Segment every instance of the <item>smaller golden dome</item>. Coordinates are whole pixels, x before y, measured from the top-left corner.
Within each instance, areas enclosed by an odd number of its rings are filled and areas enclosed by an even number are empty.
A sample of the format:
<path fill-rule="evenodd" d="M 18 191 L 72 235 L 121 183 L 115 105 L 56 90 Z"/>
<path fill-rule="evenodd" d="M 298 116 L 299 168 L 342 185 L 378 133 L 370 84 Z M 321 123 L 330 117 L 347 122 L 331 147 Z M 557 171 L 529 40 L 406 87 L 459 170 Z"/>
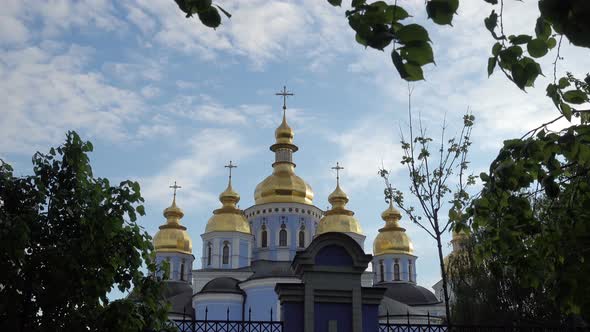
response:
<path fill-rule="evenodd" d="M 399 221 L 401 218 L 401 213 L 396 209 L 394 207 L 391 200 L 389 206 L 382 214 L 382 218 L 386 223 L 385 227 L 379 229 L 379 233 L 374 241 L 373 250 L 375 256 L 385 254 L 406 254 L 413 255 L 413 245 L 409 237 L 405 232 L 405 228 L 399 227 Z"/>
<path fill-rule="evenodd" d="M 285 110 L 283 110 L 283 117 L 282 122 L 278 128 L 275 131 L 276 144 L 293 144 L 294 134 L 294 132 L 291 127 L 287 124 Z"/>
<path fill-rule="evenodd" d="M 213 211 L 213 215 L 207 223 L 205 233 L 216 232 L 214 231 L 231 232 L 239 232 L 251 234 L 250 225 L 244 215 L 243 211 L 237 208 L 236 206 L 240 199 L 239 194 L 233 190 L 230 178 L 227 188 L 220 194 L 219 199 L 222 204 L 222 207 Z"/>
<path fill-rule="evenodd" d="M 171 206 L 164 210 L 163 214 L 167 219 L 165 224 L 160 226 L 158 231 L 155 235 L 153 239 L 154 248 L 156 252 L 178 252 L 186 254 L 192 254 L 192 242 L 187 232 L 185 227 L 180 224 L 180 220 L 184 215 L 183 211 L 177 206 L 174 198 Z"/>
<path fill-rule="evenodd" d="M 337 183 L 336 189 L 329 195 L 328 200 L 332 204 L 332 208 L 326 212 L 324 217 L 319 221 L 315 236 L 329 232 L 354 233 L 362 234 L 362 230 L 358 221 L 354 216 L 354 212 L 346 209 L 345 206 L 348 203 L 349 199 L 346 193 L 340 188 L 339 183 Z"/>

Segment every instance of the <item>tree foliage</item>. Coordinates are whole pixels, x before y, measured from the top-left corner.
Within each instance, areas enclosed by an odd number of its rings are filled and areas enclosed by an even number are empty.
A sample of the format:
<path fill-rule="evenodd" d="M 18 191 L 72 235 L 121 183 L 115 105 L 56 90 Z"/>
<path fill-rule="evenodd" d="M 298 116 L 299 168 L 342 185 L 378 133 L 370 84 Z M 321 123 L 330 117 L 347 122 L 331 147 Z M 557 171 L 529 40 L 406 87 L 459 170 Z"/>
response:
<path fill-rule="evenodd" d="M 144 214 L 139 184 L 132 181 L 124 181 L 113 187 L 107 179 L 93 177 L 88 154 L 93 148 L 91 143 L 82 141 L 75 132 L 68 132 L 65 144 L 44 154 L 37 152 L 33 157 L 33 175 L 21 177 L 14 176 L 10 165 L 0 161 L 0 329 L 6 331 L 139 331 L 145 328 L 160 328 L 166 319 L 166 305 L 160 298 L 161 283 L 141 273 L 142 263 L 148 263 L 148 271 L 155 268 L 150 262 L 151 238 L 137 223 L 137 216 Z M 136 296 L 110 303 L 107 294 L 116 286 L 122 293 L 134 287 Z"/>
<path fill-rule="evenodd" d="M 386 202 L 393 201 L 406 213 L 410 220 L 424 230 L 437 244 L 438 254 L 443 284 L 447 321 L 451 323 L 451 317 L 448 284 L 442 249 L 442 237 L 451 227 L 454 221 L 461 216 L 470 199 L 467 188 L 475 183 L 475 177 L 466 174 L 469 162 L 467 158 L 471 141 L 471 133 L 475 118 L 469 113 L 464 115 L 462 129 L 458 137 L 449 138 L 445 136 L 447 128 L 444 121 L 438 147 L 434 151 L 431 145 L 433 140 L 427 133 L 420 120 L 419 133 L 414 133 L 411 111 L 411 90 L 409 90 L 409 139 L 402 138 L 401 145 L 403 152 L 401 163 L 406 166 L 410 177 L 410 184 L 409 191 L 419 204 L 419 210 L 407 205 L 402 191 L 393 187 L 389 178 L 389 170 L 379 169 L 379 175 L 384 179 L 386 187 L 384 191 Z M 451 203 L 448 219 L 444 214 L 444 209 L 447 203 Z M 448 182 L 456 181 L 457 187 L 452 189 Z"/>

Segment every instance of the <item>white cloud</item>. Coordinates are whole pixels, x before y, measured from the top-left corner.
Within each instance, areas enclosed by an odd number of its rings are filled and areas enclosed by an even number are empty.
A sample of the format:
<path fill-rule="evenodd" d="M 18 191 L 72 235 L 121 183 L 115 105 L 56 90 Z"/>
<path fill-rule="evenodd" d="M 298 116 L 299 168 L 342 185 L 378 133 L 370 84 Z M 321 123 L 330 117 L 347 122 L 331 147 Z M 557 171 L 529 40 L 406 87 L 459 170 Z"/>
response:
<path fill-rule="evenodd" d="M 170 160 L 167 167 L 152 176 L 141 179 L 142 187 L 142 194 L 146 199 L 146 203 L 155 206 L 167 206 L 170 202 L 170 191 L 168 186 L 176 180 L 183 187 L 181 195 L 184 202 L 201 202 L 199 206 L 182 206 L 186 210 L 198 210 L 201 206 L 207 211 L 211 210 L 211 206 L 215 206 L 216 194 L 206 190 L 205 180 L 212 175 L 218 175 L 224 169 L 219 167 L 231 159 L 239 159 L 249 155 L 254 152 L 243 143 L 243 137 L 235 132 L 225 129 L 209 129 L 202 130 L 189 139 L 186 153 L 177 159 Z"/>
<path fill-rule="evenodd" d="M 151 98 L 159 96 L 161 92 L 160 89 L 151 85 L 147 85 L 149 86 L 146 86 L 141 89 L 141 93 L 144 97 L 149 98 Z"/>
<path fill-rule="evenodd" d="M 2 52 L 3 61 L 0 65 L 0 112 L 4 121 L 0 121 L 0 151 L 29 154 L 36 149 L 43 149 L 50 145 L 59 144 L 63 139 L 64 132 L 68 130 L 83 130 L 87 136 L 113 141 L 127 137 L 126 123 L 133 120 L 132 115 L 140 114 L 143 104 L 141 99 L 133 92 L 110 85 L 100 73 L 89 71 L 84 67 L 93 49 L 72 45 L 66 49 L 60 49 L 58 45 L 52 44 L 47 49 L 40 46 L 35 46 Z"/>
<path fill-rule="evenodd" d="M 401 151 L 399 146 L 397 137 L 398 129 L 393 127 L 393 120 L 386 120 L 382 118 L 371 117 L 363 120 L 354 127 L 341 134 L 335 135 L 329 139 L 338 147 L 340 155 L 338 159 L 345 168 L 343 173 L 346 179 L 346 186 L 349 190 L 361 188 L 380 180 L 377 174 L 378 169 L 383 165 L 387 169 L 395 172 L 400 169 Z"/>

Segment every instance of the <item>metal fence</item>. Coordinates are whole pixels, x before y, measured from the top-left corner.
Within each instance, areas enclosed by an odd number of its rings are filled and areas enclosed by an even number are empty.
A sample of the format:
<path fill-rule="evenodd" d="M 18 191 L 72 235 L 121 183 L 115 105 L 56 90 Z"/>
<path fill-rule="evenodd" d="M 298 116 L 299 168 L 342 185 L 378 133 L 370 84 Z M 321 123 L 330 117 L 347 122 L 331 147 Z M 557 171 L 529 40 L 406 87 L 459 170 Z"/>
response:
<path fill-rule="evenodd" d="M 283 324 L 279 321 L 240 321 L 218 320 L 173 320 L 169 324 L 180 332 L 283 332 Z"/>
<path fill-rule="evenodd" d="M 590 332 L 590 327 L 572 327 L 547 324 L 542 323 L 525 325 L 520 324 L 510 325 L 476 325 L 454 324 L 450 326 L 440 322 L 440 318 L 429 315 L 410 315 L 409 313 L 405 315 L 387 315 L 379 318 L 381 322 L 384 318 L 386 323 L 380 322 L 378 332 Z"/>

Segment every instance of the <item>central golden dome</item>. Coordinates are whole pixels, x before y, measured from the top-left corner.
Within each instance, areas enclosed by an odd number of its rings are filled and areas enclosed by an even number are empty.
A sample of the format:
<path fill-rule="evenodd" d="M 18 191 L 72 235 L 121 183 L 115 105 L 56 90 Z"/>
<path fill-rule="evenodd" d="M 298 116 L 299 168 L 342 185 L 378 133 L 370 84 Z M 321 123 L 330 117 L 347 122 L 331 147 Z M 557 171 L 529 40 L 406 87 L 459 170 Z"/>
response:
<path fill-rule="evenodd" d="M 390 200 L 389 208 L 382 213 L 382 218 L 386 223 L 385 227 L 379 229 L 379 233 L 374 241 L 373 248 L 373 253 L 375 256 L 385 254 L 406 254 L 413 255 L 413 245 L 409 237 L 405 232 L 405 228 L 399 227 L 399 221 L 401 218 L 400 212 L 394 208 L 392 203 Z"/>
<path fill-rule="evenodd" d="M 295 174 L 295 165 L 292 160 L 292 154 L 298 150 L 297 146 L 293 144 L 294 133 L 287 123 L 284 111 L 282 122 L 279 127 L 275 130 L 275 143 L 270 147 L 271 151 L 275 152 L 275 161 L 273 164 L 273 173 L 257 185 L 255 191 L 254 196 L 256 205 L 268 203 L 299 203 L 313 205 L 313 199 L 314 195 L 311 187 L 305 181 Z"/>
<path fill-rule="evenodd" d="M 217 231 L 228 232 L 240 232 L 250 234 L 250 226 L 243 213 L 236 205 L 239 202 L 240 198 L 239 194 L 234 191 L 231 184 L 231 177 L 227 188 L 220 194 L 219 199 L 222 204 L 221 208 L 214 210 L 214 214 L 207 223 L 205 233 Z"/>
<path fill-rule="evenodd" d="M 176 206 L 175 198 L 174 198 L 171 206 L 165 209 L 163 214 L 167 219 L 166 224 L 160 226 L 158 231 L 153 238 L 154 248 L 156 252 L 178 252 L 191 255 L 192 253 L 192 242 L 184 226 L 180 225 L 180 219 L 185 215 L 180 208 Z"/>
<path fill-rule="evenodd" d="M 340 187 L 338 183 L 336 189 L 329 195 L 328 200 L 332 205 L 332 208 L 326 212 L 324 217 L 319 222 L 316 232 L 316 236 L 323 233 L 332 232 L 351 233 L 362 234 L 362 230 L 358 221 L 354 216 L 354 212 L 346 209 L 345 206 L 349 200 L 345 192 Z"/>

